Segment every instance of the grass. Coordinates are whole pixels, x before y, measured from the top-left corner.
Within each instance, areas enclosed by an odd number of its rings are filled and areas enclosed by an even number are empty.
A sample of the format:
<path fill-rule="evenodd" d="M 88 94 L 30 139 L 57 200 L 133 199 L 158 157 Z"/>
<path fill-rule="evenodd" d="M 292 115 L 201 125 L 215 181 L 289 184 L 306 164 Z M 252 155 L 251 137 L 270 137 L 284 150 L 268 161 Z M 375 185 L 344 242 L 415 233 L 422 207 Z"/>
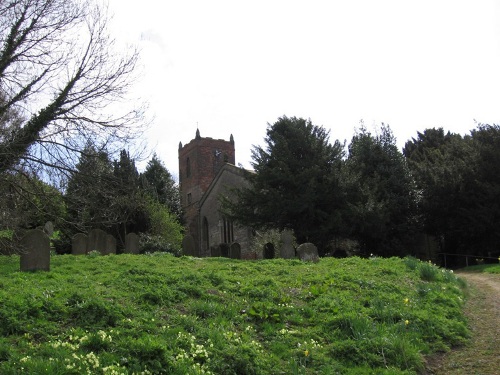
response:
<path fill-rule="evenodd" d="M 291 260 L 241 261 L 223 258 L 193 258 L 156 255 L 52 256 L 50 272 L 20 273 L 18 256 L 0 257 L 0 373 L 5 375 L 25 373 L 44 374 L 415 374 L 424 369 L 424 356 L 466 343 L 469 336 L 462 310 L 464 285 L 453 273 L 412 258 L 370 259 L 351 258 L 341 259 L 326 258 L 315 264 Z"/>
<path fill-rule="evenodd" d="M 487 264 L 471 266 L 462 269 L 462 271 L 467 272 L 474 272 L 485 273 L 496 274 L 500 274 L 500 264 L 496 263 L 498 264 Z M 499 260 L 500 262 L 500 257 Z"/>

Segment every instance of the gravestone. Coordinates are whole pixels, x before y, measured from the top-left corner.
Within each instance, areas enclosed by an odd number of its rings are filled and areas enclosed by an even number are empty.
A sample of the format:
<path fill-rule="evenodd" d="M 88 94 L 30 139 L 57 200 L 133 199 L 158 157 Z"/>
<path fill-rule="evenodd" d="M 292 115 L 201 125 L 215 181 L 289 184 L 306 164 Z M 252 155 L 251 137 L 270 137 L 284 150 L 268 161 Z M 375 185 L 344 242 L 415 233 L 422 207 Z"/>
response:
<path fill-rule="evenodd" d="M 211 257 L 219 257 L 221 256 L 220 247 L 218 246 L 212 246 L 210 247 L 211 253 Z"/>
<path fill-rule="evenodd" d="M 47 221 L 44 226 L 43 230 L 49 237 L 53 235 L 54 230 L 54 226 L 52 222 L 51 221 Z"/>
<path fill-rule="evenodd" d="M 193 237 L 189 234 L 188 234 L 184 236 L 182 243 L 182 247 L 183 255 L 190 256 L 195 256 L 195 241 Z"/>
<path fill-rule="evenodd" d="M 87 252 L 87 248 L 88 236 L 83 233 L 78 233 L 73 236 L 72 241 L 72 254 L 75 255 L 85 255 Z"/>
<path fill-rule="evenodd" d="M 128 233 L 125 238 L 125 248 L 124 252 L 130 254 L 139 254 L 140 249 L 139 242 L 139 236 L 135 233 Z"/>
<path fill-rule="evenodd" d="M 231 244 L 230 249 L 230 258 L 235 259 L 241 259 L 241 246 L 239 243 L 235 242 Z"/>
<path fill-rule="evenodd" d="M 297 249 L 297 251 L 299 258 L 303 261 L 308 261 L 317 262 L 319 261 L 319 257 L 317 248 L 314 244 L 310 243 L 303 243 L 305 244 L 301 244 Z"/>
<path fill-rule="evenodd" d="M 263 259 L 274 259 L 275 255 L 275 249 L 273 244 L 272 243 L 268 243 L 264 245 Z"/>
<path fill-rule="evenodd" d="M 91 251 L 98 251 L 102 254 L 106 253 L 107 239 L 107 235 L 103 230 L 99 229 L 94 229 L 89 232 L 88 236 L 87 245 L 87 253 Z"/>
<path fill-rule="evenodd" d="M 289 230 L 284 230 L 281 234 L 281 240 L 282 244 L 280 250 L 280 257 L 284 259 L 291 259 L 295 258 L 295 250 L 293 246 L 293 233 Z"/>
<path fill-rule="evenodd" d="M 220 243 L 222 244 L 219 244 L 220 251 L 220 255 L 221 257 L 225 257 L 229 258 L 230 252 L 230 248 L 229 244 L 225 243 Z"/>
<path fill-rule="evenodd" d="M 104 255 L 115 254 L 116 254 L 116 239 L 111 234 L 107 234 L 106 237 L 106 244 L 105 249 L 103 253 Z"/>
<path fill-rule="evenodd" d="M 21 250 L 20 263 L 20 270 L 24 272 L 27 271 L 35 271 L 39 270 L 50 271 L 50 239 L 42 230 L 34 229 L 26 232 L 26 233 L 21 240 L 20 246 Z"/>

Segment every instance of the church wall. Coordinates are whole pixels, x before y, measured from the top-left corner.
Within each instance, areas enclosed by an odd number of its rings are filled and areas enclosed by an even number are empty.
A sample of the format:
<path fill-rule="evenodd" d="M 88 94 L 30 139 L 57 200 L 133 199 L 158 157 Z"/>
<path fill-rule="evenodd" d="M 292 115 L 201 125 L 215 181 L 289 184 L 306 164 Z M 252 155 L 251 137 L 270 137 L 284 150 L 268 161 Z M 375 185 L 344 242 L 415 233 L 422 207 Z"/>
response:
<path fill-rule="evenodd" d="M 203 256 L 211 256 L 210 248 L 218 245 L 222 243 L 238 242 L 241 246 L 242 259 L 255 259 L 255 256 L 250 249 L 253 236 L 250 228 L 246 227 L 241 227 L 234 224 L 230 225 L 220 211 L 220 205 L 219 196 L 222 194 L 229 194 L 229 187 L 240 186 L 246 184 L 243 173 L 239 168 L 227 164 L 218 178 L 207 193 L 208 194 L 203 200 L 200 207 L 200 216 L 202 223 L 206 218 L 208 226 L 208 242 L 202 237 L 201 252 Z M 229 229 L 227 226 L 231 227 L 232 236 L 228 236 Z M 224 225 L 226 225 L 226 239 L 224 239 Z M 229 242 L 226 241 L 229 237 Z"/>

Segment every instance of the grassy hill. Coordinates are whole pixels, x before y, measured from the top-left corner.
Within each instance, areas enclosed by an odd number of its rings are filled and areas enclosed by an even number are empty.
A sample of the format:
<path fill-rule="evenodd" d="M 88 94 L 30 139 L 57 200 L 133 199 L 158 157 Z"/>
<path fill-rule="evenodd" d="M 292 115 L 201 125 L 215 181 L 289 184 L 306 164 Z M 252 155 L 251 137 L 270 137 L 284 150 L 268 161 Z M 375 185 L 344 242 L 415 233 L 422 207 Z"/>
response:
<path fill-rule="evenodd" d="M 326 258 L 315 264 L 291 260 L 240 261 L 222 258 L 176 258 L 166 254 L 149 255 L 79 256 L 52 256 L 50 272 L 20 273 L 18 256 L 0 257 L 0 374 L 344 374 L 415 374 L 424 369 L 424 355 L 464 343 L 469 335 L 462 311 L 464 283 L 452 273 L 411 258 L 402 259 L 360 258 L 334 259 Z"/>

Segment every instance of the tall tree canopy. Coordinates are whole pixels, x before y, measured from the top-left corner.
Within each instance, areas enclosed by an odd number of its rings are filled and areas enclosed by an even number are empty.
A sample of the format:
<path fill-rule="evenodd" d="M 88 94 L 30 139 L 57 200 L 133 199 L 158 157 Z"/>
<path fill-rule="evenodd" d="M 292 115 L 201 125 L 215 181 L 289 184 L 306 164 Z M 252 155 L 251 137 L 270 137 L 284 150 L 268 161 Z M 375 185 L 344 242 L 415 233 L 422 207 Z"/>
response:
<path fill-rule="evenodd" d="M 266 147 L 254 146 L 252 154 L 254 172 L 246 173 L 251 186 L 236 191 L 236 197 L 230 202 L 226 202 L 226 207 L 232 218 L 243 224 L 265 229 L 293 229 L 299 242 L 312 241 L 323 249 L 325 244 L 334 237 L 341 219 L 340 209 L 343 204 L 343 194 L 340 188 L 340 170 L 342 163 L 343 147 L 337 140 L 333 145 L 329 143 L 329 134 L 323 127 L 314 125 L 308 120 L 300 118 L 283 116 L 273 124 L 268 124 L 267 133 L 265 139 Z"/>
<path fill-rule="evenodd" d="M 116 141 L 129 140 L 137 129 L 133 127 L 142 119 L 142 110 L 121 105 L 131 83 L 138 56 L 137 52 L 131 48 L 126 54 L 116 52 L 114 41 L 107 33 L 108 21 L 105 8 L 92 0 L 7 0 L 0 3 L 0 173 L 14 169 L 21 165 L 27 170 L 43 166 L 60 170 L 71 170 L 78 159 L 77 153 L 83 150 L 87 141 L 91 138 L 97 145 L 97 149 L 106 144 L 109 151 Z"/>
<path fill-rule="evenodd" d="M 500 126 L 480 125 L 468 135 L 464 136 L 447 132 L 442 129 L 427 129 L 423 132 L 419 132 L 416 137 L 406 143 L 404 150 L 419 190 L 419 210 L 425 231 L 443 240 L 444 250 L 449 253 L 461 252 L 467 254 L 482 255 L 497 254 L 500 240 L 500 207 L 498 203 L 500 199 L 500 180 L 499 176 L 500 148 Z"/>
<path fill-rule="evenodd" d="M 151 160 L 147 164 L 145 171 L 141 175 L 141 183 L 144 190 L 156 201 L 163 205 L 166 205 L 171 213 L 176 216 L 180 222 L 182 215 L 181 211 L 180 198 L 180 193 L 177 185 L 171 174 L 160 159 L 154 154 Z"/>
<path fill-rule="evenodd" d="M 415 217 L 415 198 L 412 180 L 405 159 L 396 146 L 396 140 L 389 126 L 382 124 L 378 135 L 373 135 L 362 126 L 349 144 L 349 153 L 346 163 L 346 180 L 348 195 L 348 207 L 346 218 L 350 228 L 348 235 L 357 240 L 360 244 L 362 252 L 386 256 L 401 255 L 407 250 L 414 231 Z"/>

